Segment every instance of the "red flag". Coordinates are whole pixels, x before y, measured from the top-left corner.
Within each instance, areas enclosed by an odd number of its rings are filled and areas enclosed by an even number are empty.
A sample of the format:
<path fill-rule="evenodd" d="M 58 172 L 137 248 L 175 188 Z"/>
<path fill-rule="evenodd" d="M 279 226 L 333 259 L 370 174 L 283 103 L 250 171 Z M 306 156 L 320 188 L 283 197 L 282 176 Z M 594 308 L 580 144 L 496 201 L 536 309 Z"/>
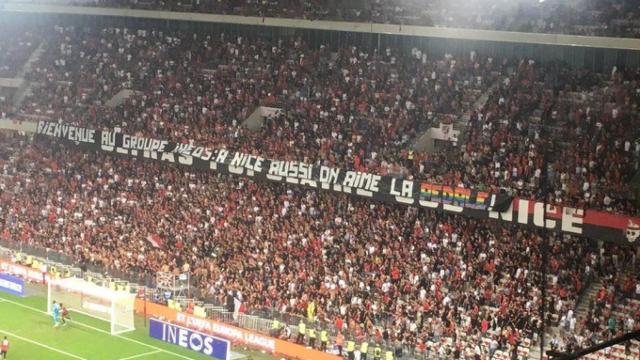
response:
<path fill-rule="evenodd" d="M 153 247 L 158 248 L 162 248 L 164 244 L 163 245 L 163 241 L 158 234 L 154 234 L 152 235 L 147 236 L 147 240 L 150 242 Z"/>

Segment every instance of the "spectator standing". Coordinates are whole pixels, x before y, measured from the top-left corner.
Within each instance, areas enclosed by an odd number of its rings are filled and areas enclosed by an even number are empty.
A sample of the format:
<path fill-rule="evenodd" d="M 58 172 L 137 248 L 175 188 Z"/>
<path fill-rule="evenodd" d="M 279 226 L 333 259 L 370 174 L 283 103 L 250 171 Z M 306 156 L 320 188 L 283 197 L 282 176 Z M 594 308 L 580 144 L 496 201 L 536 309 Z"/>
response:
<path fill-rule="evenodd" d="M 499 347 L 499 344 L 495 337 L 496 336 L 493 336 L 489 346 L 489 359 L 493 359 L 494 354 L 495 354 Z"/>
<path fill-rule="evenodd" d="M 336 337 L 336 347 L 338 348 L 338 352 L 341 356 L 342 354 L 344 342 L 344 335 L 340 332 L 339 332 Z"/>
<path fill-rule="evenodd" d="M 615 316 L 612 314 L 609 319 L 608 322 L 608 329 L 611 337 L 613 337 L 615 335 L 617 323 Z"/>

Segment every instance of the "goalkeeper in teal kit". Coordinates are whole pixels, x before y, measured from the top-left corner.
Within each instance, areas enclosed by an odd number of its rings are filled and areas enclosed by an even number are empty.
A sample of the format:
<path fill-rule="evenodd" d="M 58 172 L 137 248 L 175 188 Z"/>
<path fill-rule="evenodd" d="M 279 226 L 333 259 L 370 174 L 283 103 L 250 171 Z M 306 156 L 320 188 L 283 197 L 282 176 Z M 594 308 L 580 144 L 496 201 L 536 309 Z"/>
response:
<path fill-rule="evenodd" d="M 55 302 L 57 301 L 53 301 L 52 311 L 52 315 L 54 324 L 54 327 L 58 327 L 60 324 L 60 306 Z"/>

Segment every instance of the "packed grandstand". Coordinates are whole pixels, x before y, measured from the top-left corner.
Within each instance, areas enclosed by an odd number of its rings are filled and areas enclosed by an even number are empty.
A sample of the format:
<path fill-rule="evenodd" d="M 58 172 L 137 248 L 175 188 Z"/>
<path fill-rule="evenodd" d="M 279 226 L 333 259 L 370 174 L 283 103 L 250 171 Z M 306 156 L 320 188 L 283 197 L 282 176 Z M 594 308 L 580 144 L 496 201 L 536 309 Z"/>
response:
<path fill-rule="evenodd" d="M 479 49 L 436 52 L 414 46 L 366 46 L 357 41 L 319 42 L 291 31 L 287 37 L 254 36 L 232 31 L 199 29 L 169 22 L 160 27 L 129 21 L 91 24 L 58 18 L 38 24 L 0 23 L 0 118 L 13 124 L 59 124 L 214 149 L 300 164 L 378 175 L 383 179 L 406 180 L 468 191 L 544 205 L 545 215 L 561 209 L 583 214 L 592 210 L 623 222 L 619 236 L 610 239 L 604 232 L 582 235 L 563 230 L 550 231 L 505 221 L 503 217 L 475 218 L 441 210 L 382 201 L 339 191 L 322 191 L 282 181 L 272 181 L 143 158 L 58 139 L 49 132 L 0 132 L 0 244 L 9 248 L 47 249 L 63 261 L 148 284 L 158 272 L 189 273 L 196 301 L 231 307 L 230 311 L 278 321 L 268 334 L 321 350 L 321 331 L 350 356 L 349 345 L 379 347 L 401 359 L 527 359 L 539 350 L 542 332 L 546 348 L 574 352 L 640 329 L 640 253 L 638 245 L 638 175 L 640 156 L 640 64 L 622 64 L 607 68 L 579 66 L 529 55 L 501 56 Z M 623 37 L 640 35 L 639 4 L 634 1 L 576 1 L 573 7 L 562 1 L 472 1 L 360 1 L 338 6 L 339 1 L 106 1 L 74 5 L 254 16 Z M 640 359 L 640 343 L 634 339 L 587 356 L 591 359 Z M 419 148 L 425 132 L 443 126 L 461 131 L 460 136 Z M 277 109 L 256 123 L 249 120 L 258 108 Z M 298 334 L 301 326 L 318 332 Z M 459 11 L 464 5 L 478 11 Z"/>

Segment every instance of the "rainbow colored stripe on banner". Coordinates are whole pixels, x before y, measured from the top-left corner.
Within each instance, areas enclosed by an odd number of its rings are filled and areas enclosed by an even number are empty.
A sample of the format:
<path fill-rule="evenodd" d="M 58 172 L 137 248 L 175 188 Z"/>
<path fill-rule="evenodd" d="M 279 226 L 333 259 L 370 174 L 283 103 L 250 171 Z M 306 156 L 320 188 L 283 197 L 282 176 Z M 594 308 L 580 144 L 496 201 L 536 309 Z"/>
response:
<path fill-rule="evenodd" d="M 440 203 L 466 207 L 476 209 L 486 209 L 488 205 L 486 200 L 491 196 L 488 193 L 464 188 L 439 185 L 427 183 L 421 183 L 420 192 L 420 200 L 436 202 Z"/>

